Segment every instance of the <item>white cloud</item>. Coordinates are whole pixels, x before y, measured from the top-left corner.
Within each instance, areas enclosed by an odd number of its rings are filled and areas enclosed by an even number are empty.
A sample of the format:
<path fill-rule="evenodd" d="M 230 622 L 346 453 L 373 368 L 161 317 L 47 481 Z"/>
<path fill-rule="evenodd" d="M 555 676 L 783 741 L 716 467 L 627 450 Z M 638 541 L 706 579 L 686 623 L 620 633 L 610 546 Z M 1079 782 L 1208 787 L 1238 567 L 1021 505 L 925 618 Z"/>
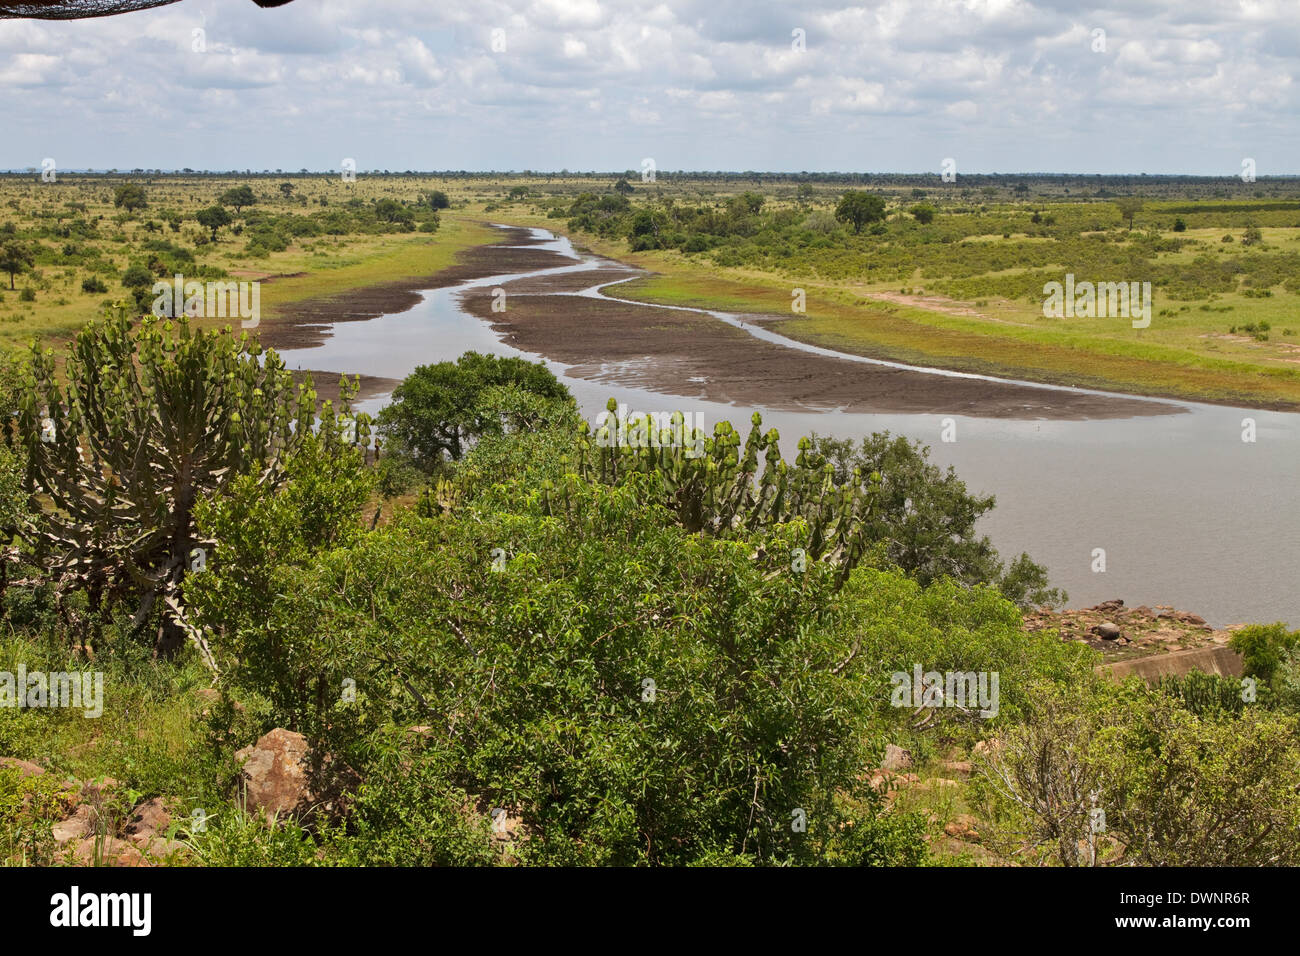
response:
<path fill-rule="evenodd" d="M 1300 96 L 1292 79 L 1300 62 L 1300 10 L 1292 0 L 1183 0 L 1178 4 L 1129 0 L 886 0 L 869 4 L 806 0 L 795 6 L 778 0 L 425 0 L 299 0 L 279 9 L 187 3 L 105 19 L 71 22 L 0 21 L 0 93 L 8 93 L 0 167 L 31 165 L 33 153 L 61 155 L 66 166 L 316 167 L 364 141 L 376 167 L 621 168 L 650 149 L 674 154 L 673 168 L 755 168 L 757 155 L 772 169 L 932 169 L 935 155 L 1014 156 L 1019 169 L 1201 172 L 1236 166 L 1233 155 L 1268 156 L 1272 171 L 1300 171 Z M 1105 133 L 1078 137 L 1080 117 L 1103 117 Z M 205 30 L 206 53 L 193 52 L 192 30 Z M 806 52 L 791 49 L 794 28 L 805 30 Z M 505 30 L 506 50 L 492 51 L 492 30 Z M 1095 29 L 1106 30 L 1107 51 L 1093 52 Z"/>

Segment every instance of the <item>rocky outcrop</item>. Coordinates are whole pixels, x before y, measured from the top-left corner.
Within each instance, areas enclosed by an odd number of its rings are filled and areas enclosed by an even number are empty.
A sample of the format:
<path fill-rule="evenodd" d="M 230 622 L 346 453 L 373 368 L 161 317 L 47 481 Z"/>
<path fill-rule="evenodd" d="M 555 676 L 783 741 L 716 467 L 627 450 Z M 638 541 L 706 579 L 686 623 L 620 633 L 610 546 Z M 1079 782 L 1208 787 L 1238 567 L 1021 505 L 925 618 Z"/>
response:
<path fill-rule="evenodd" d="M 247 810 L 263 813 L 268 821 L 277 816 L 294 816 L 305 812 L 313 802 L 309 787 L 309 745 L 303 735 L 277 727 L 266 734 L 253 745 L 239 750 L 236 755 L 242 766 L 243 788 Z"/>

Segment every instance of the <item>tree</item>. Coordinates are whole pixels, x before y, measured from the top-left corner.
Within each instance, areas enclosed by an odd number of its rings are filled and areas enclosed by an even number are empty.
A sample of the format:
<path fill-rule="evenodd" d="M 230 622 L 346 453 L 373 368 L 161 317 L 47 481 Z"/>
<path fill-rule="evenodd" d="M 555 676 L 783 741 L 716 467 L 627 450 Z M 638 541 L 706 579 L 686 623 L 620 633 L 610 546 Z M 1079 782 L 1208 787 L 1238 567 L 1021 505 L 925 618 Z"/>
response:
<path fill-rule="evenodd" d="M 114 205 L 119 208 L 123 208 L 128 212 L 132 212 L 148 207 L 147 198 L 144 190 L 140 185 L 133 183 L 126 183 L 116 188 L 114 195 Z"/>
<path fill-rule="evenodd" d="M 935 207 L 927 203 L 923 203 L 912 206 L 909 211 L 916 220 L 923 225 L 931 223 L 935 217 L 937 211 Z"/>
<path fill-rule="evenodd" d="M 218 229 L 228 225 L 233 221 L 229 212 L 223 207 L 218 205 L 209 207 L 199 210 L 195 217 L 200 225 L 210 230 L 211 234 L 211 241 L 216 242 Z"/>
<path fill-rule="evenodd" d="M 0 269 L 8 273 L 10 278 L 11 290 L 15 288 L 15 276 L 24 272 L 34 264 L 35 259 L 33 250 L 25 243 L 15 240 L 8 240 L 0 244 Z"/>
<path fill-rule="evenodd" d="M 374 208 L 376 216 L 382 221 L 390 223 L 408 223 L 414 220 L 414 213 L 400 202 L 390 198 L 385 198 L 377 201 Z"/>
<path fill-rule="evenodd" d="M 630 194 L 634 191 L 634 187 L 628 182 L 626 178 L 620 178 L 615 184 L 613 188 L 618 192 L 626 196 Z"/>
<path fill-rule="evenodd" d="M 19 431 L 28 455 L 27 487 L 41 509 L 28 534 L 37 559 L 56 586 L 61 607 L 70 591 L 85 591 L 91 616 L 87 636 L 94 637 L 94 622 L 119 602 L 134 602 L 133 631 L 157 621 L 156 652 L 172 653 L 188 636 L 212 664 L 204 637 L 186 622 L 180 586 L 187 573 L 202 566 L 193 549 L 220 548 L 220 542 L 196 540 L 192 513 L 200 497 L 219 493 L 240 474 L 252 476 L 263 494 L 272 494 L 282 480 L 285 458 L 312 436 L 317 404 L 309 383 L 297 386 L 278 356 L 228 332 L 192 332 L 183 317 L 176 325 L 149 317 L 133 329 L 125 308 L 117 307 L 83 329 L 71 344 L 61 372 L 52 351 L 35 347 L 19 413 Z M 333 448 L 344 445 L 340 423 L 327 403 L 321 431 Z M 352 391 L 345 387 L 342 402 L 345 410 Z M 357 426 L 364 441 L 365 418 Z"/>
<path fill-rule="evenodd" d="M 233 206 L 238 215 L 244 207 L 256 204 L 256 198 L 250 186 L 242 185 L 223 191 L 217 200 L 221 205 Z"/>
<path fill-rule="evenodd" d="M 845 192 L 836 208 L 835 215 L 838 221 L 852 223 L 855 234 L 860 234 L 862 226 L 885 219 L 885 200 L 880 196 L 863 191 L 852 191 Z"/>
<path fill-rule="evenodd" d="M 1260 679 L 1266 685 L 1272 683 L 1276 672 L 1286 658 L 1287 652 L 1300 644 L 1300 631 L 1290 632 L 1284 623 L 1278 622 L 1270 625 L 1254 624 L 1242 628 L 1232 635 L 1228 646 L 1242 655 L 1243 674 Z"/>
<path fill-rule="evenodd" d="M 279 189 L 284 199 L 288 200 L 292 198 L 294 190 L 294 186 L 293 183 L 287 181 L 279 184 Z"/>
<path fill-rule="evenodd" d="M 855 473 L 850 480 L 836 481 L 832 464 L 816 453 L 809 438 L 800 439 L 798 456 L 792 466 L 782 459 L 777 429 L 761 430 L 761 414 L 753 413 L 749 435 L 742 446 L 739 433 L 727 422 L 718 423 L 712 437 L 687 429 L 680 411 L 666 427 L 646 416 L 623 421 L 608 416 L 593 435 L 584 430 L 578 446 L 579 475 L 611 484 L 637 483 L 639 493 L 662 506 L 685 530 L 721 536 L 789 523 L 807 560 L 834 566 L 841 584 L 867 552 L 862 525 L 872 509 L 876 490 L 873 479 Z M 560 514 L 570 507 L 571 482 L 567 476 L 559 488 L 542 485 L 547 506 Z M 611 416 L 617 411 L 616 401 L 611 398 L 606 406 Z"/>
<path fill-rule="evenodd" d="M 864 529 L 869 541 L 883 543 L 885 559 L 926 585 L 948 575 L 967 586 L 990 584 L 998 587 L 1005 597 L 1022 606 L 1062 603 L 1066 595 L 1048 586 L 1046 571 L 1023 553 L 1005 569 L 987 536 L 976 534 L 977 521 L 996 504 L 993 495 L 971 495 L 952 467 L 945 472 L 929 461 L 929 447 L 883 431 L 864 438 L 855 449 L 852 441 L 812 435 L 812 450 L 832 464 L 835 482 L 844 483 L 856 474 L 877 480 L 875 506 L 864 518 Z"/>
<path fill-rule="evenodd" d="M 1114 202 L 1122 217 L 1128 221 L 1128 227 L 1130 231 L 1133 227 L 1135 215 L 1143 208 L 1144 202 L 1141 197 L 1129 196 L 1117 198 Z"/>
<path fill-rule="evenodd" d="M 379 413 L 379 431 L 398 453 L 409 456 L 413 462 L 426 471 L 435 471 L 447 460 L 458 461 L 480 436 L 502 431 L 502 420 L 482 404 L 492 388 L 513 385 L 540 398 L 567 404 L 573 402 L 567 388 L 541 363 L 532 363 L 520 358 L 486 355 L 471 351 L 453 361 L 418 367 L 393 391 L 393 402 Z"/>
<path fill-rule="evenodd" d="M 433 190 L 427 194 L 426 199 L 429 206 L 435 210 L 445 209 L 450 207 L 450 200 L 446 193 L 440 190 Z"/>

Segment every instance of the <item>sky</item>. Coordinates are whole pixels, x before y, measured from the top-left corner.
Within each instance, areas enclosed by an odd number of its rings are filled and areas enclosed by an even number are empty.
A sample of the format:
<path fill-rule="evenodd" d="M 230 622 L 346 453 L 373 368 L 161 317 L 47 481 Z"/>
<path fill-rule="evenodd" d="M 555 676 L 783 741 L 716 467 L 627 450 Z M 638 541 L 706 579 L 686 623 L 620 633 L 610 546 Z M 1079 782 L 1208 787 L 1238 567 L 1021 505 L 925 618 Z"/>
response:
<path fill-rule="evenodd" d="M 336 169 L 349 157 L 359 170 L 640 170 L 647 158 L 660 170 L 940 172 L 947 158 L 956 172 L 1026 172 L 1238 174 L 1249 157 L 1259 176 L 1300 173 L 1300 0 L 890 0 L 851 5 L 810 0 L 297 0 L 277 9 L 260 9 L 249 0 L 183 0 L 170 6 L 86 21 L 0 21 L 0 168 L 39 167 L 48 156 L 61 168 Z"/>

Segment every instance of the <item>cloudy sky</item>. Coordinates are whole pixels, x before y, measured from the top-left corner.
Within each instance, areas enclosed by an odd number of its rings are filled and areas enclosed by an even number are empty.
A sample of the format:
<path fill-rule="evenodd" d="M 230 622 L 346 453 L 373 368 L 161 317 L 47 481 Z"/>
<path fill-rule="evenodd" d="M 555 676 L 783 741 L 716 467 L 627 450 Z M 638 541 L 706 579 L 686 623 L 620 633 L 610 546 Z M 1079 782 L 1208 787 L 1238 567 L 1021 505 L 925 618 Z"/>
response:
<path fill-rule="evenodd" d="M 66 22 L 0 20 L 0 168 L 26 168 L 52 156 L 60 168 L 333 169 L 352 156 L 360 169 L 630 169 L 651 156 L 659 169 L 936 171 L 949 156 L 960 172 L 1238 173 L 1244 157 L 1255 158 L 1259 175 L 1300 173 L 1300 2 L 1292 0 L 1032 0 L 891 0 L 850 5 L 808 0 L 297 0 L 280 9 L 260 10 L 249 0 L 183 0 L 170 6 L 103 19 Z"/>

